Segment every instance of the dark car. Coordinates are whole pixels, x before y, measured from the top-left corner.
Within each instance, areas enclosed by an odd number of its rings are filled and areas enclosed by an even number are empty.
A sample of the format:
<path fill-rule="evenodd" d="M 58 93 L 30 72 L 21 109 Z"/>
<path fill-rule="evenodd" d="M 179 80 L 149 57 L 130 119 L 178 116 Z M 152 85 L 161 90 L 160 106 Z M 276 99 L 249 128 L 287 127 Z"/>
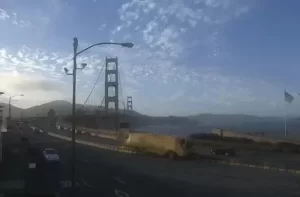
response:
<path fill-rule="evenodd" d="M 236 152 L 234 148 L 219 148 L 217 149 L 211 149 L 211 153 L 217 155 L 233 156 L 237 155 L 236 154 Z"/>
<path fill-rule="evenodd" d="M 19 123 L 18 126 L 19 129 L 23 129 L 23 124 L 21 123 Z"/>
<path fill-rule="evenodd" d="M 46 148 L 48 149 L 45 149 L 42 153 L 45 161 L 48 162 L 59 162 L 59 157 L 58 152 L 54 149 L 50 148 Z"/>

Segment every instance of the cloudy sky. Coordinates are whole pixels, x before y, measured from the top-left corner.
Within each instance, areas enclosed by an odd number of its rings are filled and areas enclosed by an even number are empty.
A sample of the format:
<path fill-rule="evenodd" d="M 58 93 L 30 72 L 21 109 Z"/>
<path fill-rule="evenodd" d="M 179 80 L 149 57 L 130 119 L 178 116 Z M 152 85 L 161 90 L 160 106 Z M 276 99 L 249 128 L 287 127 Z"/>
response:
<path fill-rule="evenodd" d="M 93 48 L 78 57 L 78 63 L 87 63 L 88 67 L 78 73 L 77 99 L 79 103 L 83 103 L 92 87 L 104 63 L 105 57 L 118 57 L 121 83 L 120 101 L 129 96 L 133 96 L 133 108 L 142 113 L 152 115 L 184 115 L 202 113 L 239 113 L 261 115 L 282 115 L 286 106 L 289 114 L 300 114 L 300 97 L 296 95 L 300 90 L 300 64 L 299 14 L 298 9 L 300 2 L 296 0 L 285 2 L 277 0 L 131 0 L 113 0 L 109 1 L 91 0 L 66 1 L 60 0 L 0 0 L 0 89 L 8 95 L 23 94 L 14 104 L 24 108 L 57 99 L 71 100 L 72 77 L 64 75 L 63 67 L 72 68 L 72 44 L 74 36 L 78 37 L 80 50 L 94 43 L 107 41 L 124 42 L 132 42 L 136 45 L 131 49 L 111 45 Z M 91 104 L 100 104 L 104 94 L 104 76 L 102 72 L 98 85 L 87 103 Z M 284 88 L 295 97 L 292 104 L 284 105 Z M 2 96 L 1 101 L 7 101 L 6 97 Z"/>

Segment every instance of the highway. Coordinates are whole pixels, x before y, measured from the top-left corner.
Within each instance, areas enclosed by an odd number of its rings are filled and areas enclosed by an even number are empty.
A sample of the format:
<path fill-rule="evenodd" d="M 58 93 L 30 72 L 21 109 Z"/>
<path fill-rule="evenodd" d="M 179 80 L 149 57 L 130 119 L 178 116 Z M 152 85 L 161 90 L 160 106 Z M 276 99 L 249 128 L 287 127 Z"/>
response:
<path fill-rule="evenodd" d="M 104 150 L 77 144 L 76 147 L 76 177 L 77 183 L 76 192 L 76 196 L 120 196 L 124 197 L 129 196 L 139 197 L 167 196 L 251 196 L 298 196 L 300 192 L 299 186 L 300 176 L 266 170 L 241 167 L 237 167 L 214 163 L 207 161 L 171 161 L 161 158 L 149 157 L 137 155 L 132 155 Z M 33 133 L 29 127 L 25 127 L 22 134 L 28 137 L 30 146 L 32 150 L 41 150 L 45 148 L 56 148 L 60 154 L 61 160 L 59 183 L 59 190 L 60 196 L 70 196 L 71 164 L 71 155 L 70 142 L 54 138 L 45 134 L 41 134 Z M 28 183 L 26 184 L 30 191 L 38 193 L 43 191 L 43 187 L 49 187 L 42 184 L 40 180 L 40 172 L 33 172 L 33 169 L 31 173 L 20 173 Z M 11 142 L 20 140 L 20 132 L 14 129 L 10 131 L 12 137 Z M 39 161 L 38 151 L 28 157 L 32 160 Z"/>

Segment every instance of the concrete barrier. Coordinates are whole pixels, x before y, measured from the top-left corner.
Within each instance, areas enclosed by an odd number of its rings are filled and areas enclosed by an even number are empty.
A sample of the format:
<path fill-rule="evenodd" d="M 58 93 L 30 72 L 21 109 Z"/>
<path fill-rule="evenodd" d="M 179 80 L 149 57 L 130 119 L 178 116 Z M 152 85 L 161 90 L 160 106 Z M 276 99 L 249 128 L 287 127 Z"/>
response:
<path fill-rule="evenodd" d="M 285 172 L 295 174 L 300 175 L 300 170 L 291 169 L 285 168 L 281 168 L 278 166 L 277 168 L 273 168 L 270 164 L 252 164 L 235 160 L 220 160 L 222 161 L 215 160 L 211 160 L 214 162 L 228 165 L 237 166 L 247 167 L 256 168 L 267 170 L 277 171 L 281 172 Z"/>
<path fill-rule="evenodd" d="M 129 147 L 121 146 L 120 147 L 112 145 L 107 144 L 103 144 L 91 142 L 86 141 L 77 139 L 76 142 L 77 143 L 94 147 L 102 149 L 110 150 L 114 151 L 127 153 L 134 154 L 140 153 L 142 152 L 137 150 L 137 149 Z M 49 132 L 48 131 L 48 135 L 54 137 L 65 140 L 70 141 L 71 141 L 71 137 L 63 136 L 55 133 Z"/>
<path fill-rule="evenodd" d="M 117 140 L 119 133 L 111 131 L 107 131 L 96 129 L 86 128 L 82 127 L 78 127 L 75 131 L 75 133 L 80 135 L 81 134 L 87 134 L 94 137 L 98 137 L 110 139 Z M 61 129 L 62 130 L 70 132 L 71 131 L 70 127 L 67 128 L 65 124 L 63 125 L 57 125 L 56 127 Z"/>

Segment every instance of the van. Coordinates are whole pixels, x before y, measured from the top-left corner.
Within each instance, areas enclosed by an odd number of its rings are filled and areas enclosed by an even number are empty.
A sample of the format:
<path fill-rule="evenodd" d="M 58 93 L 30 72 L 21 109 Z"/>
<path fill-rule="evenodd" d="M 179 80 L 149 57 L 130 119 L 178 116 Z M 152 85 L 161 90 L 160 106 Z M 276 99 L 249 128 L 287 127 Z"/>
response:
<path fill-rule="evenodd" d="M 138 149 L 143 152 L 156 154 L 160 156 L 165 156 L 171 159 L 175 159 L 184 157 L 188 156 L 191 152 L 192 148 L 192 143 L 186 139 L 184 138 L 173 136 L 164 135 L 148 133 L 126 133 L 125 135 L 124 144 L 125 146 L 134 147 Z"/>

